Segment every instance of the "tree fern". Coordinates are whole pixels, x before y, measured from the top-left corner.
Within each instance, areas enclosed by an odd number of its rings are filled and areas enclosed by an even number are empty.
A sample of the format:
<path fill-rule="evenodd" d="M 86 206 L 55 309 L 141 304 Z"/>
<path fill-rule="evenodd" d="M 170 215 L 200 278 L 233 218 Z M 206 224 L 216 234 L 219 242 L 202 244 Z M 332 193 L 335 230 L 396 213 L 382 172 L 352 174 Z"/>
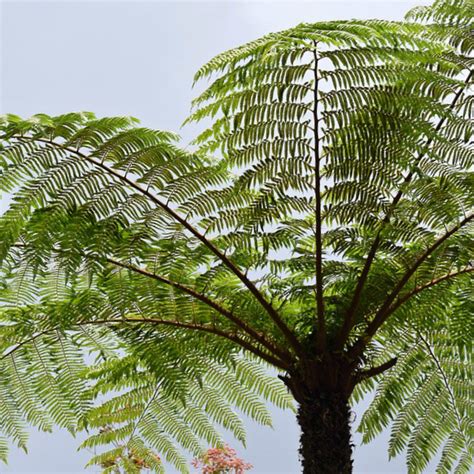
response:
<path fill-rule="evenodd" d="M 377 395 L 361 425 L 366 441 L 393 422 L 390 455 L 407 450 L 408 472 L 421 472 L 438 449 L 443 450 L 439 472 L 468 472 L 473 451 L 469 441 L 469 387 L 470 342 L 466 334 L 472 308 L 473 188 L 472 183 L 471 2 L 447 0 L 411 12 L 405 22 L 369 21 L 336 21 L 305 24 L 263 37 L 217 56 L 196 72 L 196 82 L 207 78 L 211 83 L 195 100 L 190 122 L 204 120 L 211 124 L 196 137 L 194 153 L 178 148 L 176 134 L 142 128 L 134 118 L 97 118 L 88 112 L 51 117 L 41 114 L 25 120 L 9 114 L 2 121 L 1 189 L 14 197 L 0 224 L 5 307 L 2 311 L 2 347 L 20 353 L 33 366 L 33 392 L 45 401 L 17 409 L 5 431 L 20 445 L 21 411 L 43 413 L 73 430 L 73 418 L 99 426 L 105 419 L 112 423 L 85 443 L 90 446 L 120 443 L 92 460 L 110 472 L 121 466 L 127 471 L 159 464 L 154 452 L 186 470 L 178 445 L 195 452 L 201 439 L 217 441 L 212 423 L 221 424 L 242 439 L 241 425 L 230 407 L 235 406 L 261 422 L 270 423 L 261 396 L 288 405 L 277 382 L 265 387 L 266 373 L 241 358 L 241 351 L 273 366 L 298 403 L 298 420 L 302 428 L 301 453 L 305 474 L 352 471 L 349 403 L 376 386 Z M 76 381 L 87 383 L 77 350 L 79 343 L 101 357 L 89 373 L 94 376 L 90 395 L 123 390 L 118 396 L 93 409 L 72 389 L 61 406 L 54 394 Z M 112 351 L 101 338 L 114 340 Z"/>

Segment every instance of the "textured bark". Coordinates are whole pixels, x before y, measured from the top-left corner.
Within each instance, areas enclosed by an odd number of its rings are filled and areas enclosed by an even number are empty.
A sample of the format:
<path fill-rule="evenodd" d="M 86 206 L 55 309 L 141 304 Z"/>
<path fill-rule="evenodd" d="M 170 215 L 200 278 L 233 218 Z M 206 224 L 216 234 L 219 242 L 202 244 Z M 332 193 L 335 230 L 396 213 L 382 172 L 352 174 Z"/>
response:
<path fill-rule="evenodd" d="M 316 358 L 301 360 L 286 376 L 280 376 L 297 401 L 299 407 L 297 417 L 301 429 L 300 446 L 300 457 L 304 474 L 347 474 L 352 473 L 352 469 L 351 414 L 349 399 L 357 380 L 354 364 L 340 354 L 325 353 Z"/>
<path fill-rule="evenodd" d="M 352 472 L 352 451 L 353 445 L 351 441 L 351 411 L 346 395 L 338 393 L 319 393 L 307 399 L 304 403 L 300 403 L 297 416 L 301 431 L 300 446 L 300 455 L 304 474 L 347 474 Z"/>

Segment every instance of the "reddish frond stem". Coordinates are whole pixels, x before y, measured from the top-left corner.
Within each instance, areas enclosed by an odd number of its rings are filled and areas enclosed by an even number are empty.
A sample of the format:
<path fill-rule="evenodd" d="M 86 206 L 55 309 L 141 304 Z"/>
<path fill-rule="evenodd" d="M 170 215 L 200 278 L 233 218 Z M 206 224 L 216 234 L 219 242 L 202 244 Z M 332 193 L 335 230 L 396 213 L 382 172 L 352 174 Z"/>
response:
<path fill-rule="evenodd" d="M 257 332 L 233 313 L 209 298 L 182 284 L 140 268 L 115 260 L 111 258 L 107 258 L 107 262 L 117 266 L 153 279 L 165 284 L 173 287 L 183 292 L 204 303 L 219 313 L 245 332 L 257 342 L 279 357 L 290 362 L 290 354 L 279 349 L 272 344 L 262 335 Z"/>
<path fill-rule="evenodd" d="M 413 170 L 408 173 L 393 200 L 385 216 L 381 222 L 381 224 L 370 249 L 358 281 L 342 327 L 336 341 L 336 349 L 342 349 L 348 338 L 350 332 L 354 325 L 356 314 L 364 287 L 377 252 L 380 246 L 382 233 L 385 227 L 389 222 L 394 211 L 403 196 L 405 188 L 411 181 L 415 174 Z M 469 84 L 473 75 L 473 71 L 470 71 L 463 85 L 454 96 L 449 108 L 451 111 L 456 105 L 464 91 Z M 433 142 L 433 138 L 429 138 L 424 148 L 425 151 L 421 152 L 417 159 L 417 163 L 423 158 Z M 446 117 L 442 117 L 435 128 L 435 132 L 440 131 L 446 120 Z"/>
<path fill-rule="evenodd" d="M 270 364 L 283 370 L 286 370 L 290 367 L 284 361 L 267 353 L 262 351 L 238 336 L 218 329 L 196 324 L 184 323 L 176 321 L 155 319 L 153 318 L 141 318 L 137 319 L 125 318 L 120 319 L 111 319 L 84 321 L 77 322 L 70 327 L 78 326 L 135 323 L 141 323 L 171 326 L 187 330 L 194 330 L 206 332 L 221 337 L 225 338 L 235 343 L 241 347 L 251 352 L 264 360 Z M 15 346 L 1 356 L 0 360 L 4 359 L 10 356 L 22 347 L 34 341 L 42 336 L 55 332 L 57 332 L 57 328 L 51 328 L 37 333 L 15 345 Z"/>
<path fill-rule="evenodd" d="M 393 290 L 386 299 L 378 311 L 373 319 L 368 325 L 365 332 L 349 350 L 349 354 L 354 357 L 358 357 L 373 337 L 378 329 L 387 319 L 391 313 L 389 309 L 404 287 L 422 263 L 438 248 L 448 239 L 466 225 L 474 219 L 474 214 L 466 217 L 457 225 L 443 235 L 423 253 L 405 273 Z"/>
<path fill-rule="evenodd" d="M 407 301 L 414 296 L 418 294 L 424 290 L 432 287 L 438 284 L 454 278 L 460 275 L 470 273 L 474 271 L 474 267 L 471 266 L 459 271 L 449 273 L 435 279 L 434 279 L 427 283 L 418 286 L 411 291 L 399 298 L 395 302 L 387 311 L 387 316 L 393 313 Z"/>
<path fill-rule="evenodd" d="M 373 367 L 369 369 L 363 370 L 358 372 L 356 376 L 358 382 L 362 381 L 381 374 L 393 367 L 397 362 L 397 358 L 393 358 L 388 361 L 378 366 Z"/>
<path fill-rule="evenodd" d="M 318 105 L 319 101 L 318 96 L 319 85 L 318 70 L 318 56 L 315 41 L 313 50 L 314 62 L 314 94 L 313 115 L 314 127 L 313 131 L 314 145 L 314 161 L 315 183 L 314 193 L 315 201 L 315 255 L 316 277 L 316 295 L 317 317 L 317 323 L 316 346 L 319 351 L 324 352 L 326 344 L 326 333 L 324 307 L 322 262 L 323 258 L 322 241 L 322 214 L 321 210 L 322 206 L 321 193 L 321 160 L 319 142 L 320 142 L 319 131 Z"/>

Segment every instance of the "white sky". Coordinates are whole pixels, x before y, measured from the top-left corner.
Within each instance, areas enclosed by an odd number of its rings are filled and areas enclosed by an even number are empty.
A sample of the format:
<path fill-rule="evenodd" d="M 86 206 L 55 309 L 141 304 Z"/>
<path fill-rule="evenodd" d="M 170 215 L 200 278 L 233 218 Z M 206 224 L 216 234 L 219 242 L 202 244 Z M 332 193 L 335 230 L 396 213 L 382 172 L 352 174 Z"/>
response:
<path fill-rule="evenodd" d="M 132 115 L 141 119 L 146 126 L 177 131 L 189 112 L 191 99 L 197 94 L 191 88 L 193 73 L 215 54 L 273 31 L 293 26 L 298 23 L 333 19 L 372 18 L 400 20 L 409 8 L 429 2 L 421 0 L 397 0 L 270 1 L 183 1 L 67 0 L 48 2 L 40 0 L 0 0 L 1 57 L 0 90 L 0 113 L 8 112 L 26 116 L 41 112 L 53 114 L 82 110 L 94 111 L 98 115 Z M 297 456 L 298 431 L 293 414 L 276 411 L 274 417 L 275 430 L 264 429 L 248 422 L 248 450 L 229 440 L 242 457 L 253 464 L 255 474 L 298 473 L 300 469 Z M 76 452 L 77 442 L 66 433 L 60 432 L 49 435 L 32 432 L 29 456 L 12 449 L 9 466 L 0 465 L 0 474 L 25 473 L 81 473 L 88 458 L 88 452 Z M 387 433 L 369 445 L 355 448 L 355 473 L 406 473 L 403 458 L 387 462 Z M 184 143 L 188 143 L 197 131 L 194 127 L 181 130 Z M 357 417 L 361 417 L 362 409 L 357 407 Z"/>

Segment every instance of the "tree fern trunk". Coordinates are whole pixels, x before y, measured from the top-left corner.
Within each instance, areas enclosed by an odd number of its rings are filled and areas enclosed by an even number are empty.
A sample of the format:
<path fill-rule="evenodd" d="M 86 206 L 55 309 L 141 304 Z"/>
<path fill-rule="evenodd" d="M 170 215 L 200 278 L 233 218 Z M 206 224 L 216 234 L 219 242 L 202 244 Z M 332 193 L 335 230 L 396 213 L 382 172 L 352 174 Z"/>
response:
<path fill-rule="evenodd" d="M 351 429 L 350 422 L 351 412 L 347 397 L 337 393 L 326 394 L 318 393 L 299 405 L 297 418 L 301 429 L 300 452 L 303 474 L 346 474 L 352 472 L 352 456 Z"/>

